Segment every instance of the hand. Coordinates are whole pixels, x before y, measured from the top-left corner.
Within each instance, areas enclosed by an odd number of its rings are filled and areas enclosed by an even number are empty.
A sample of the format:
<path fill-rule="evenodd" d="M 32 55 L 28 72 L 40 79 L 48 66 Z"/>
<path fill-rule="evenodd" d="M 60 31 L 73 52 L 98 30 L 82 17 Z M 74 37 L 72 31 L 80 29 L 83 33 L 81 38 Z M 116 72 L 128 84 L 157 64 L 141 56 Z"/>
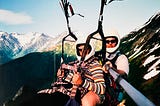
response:
<path fill-rule="evenodd" d="M 58 77 L 64 77 L 64 70 L 58 69 L 57 76 Z"/>
<path fill-rule="evenodd" d="M 62 63 L 64 64 L 61 64 L 61 68 L 63 69 L 66 68 L 66 64 Z"/>
<path fill-rule="evenodd" d="M 109 68 L 113 67 L 111 62 L 109 61 L 107 61 L 103 67 L 104 67 L 105 74 L 106 73 L 108 73 Z"/>
<path fill-rule="evenodd" d="M 81 67 L 85 67 L 86 65 L 87 64 L 83 61 L 81 65 Z"/>
<path fill-rule="evenodd" d="M 109 61 L 108 61 L 104 64 L 107 65 L 110 67 L 113 67 L 111 62 Z"/>
<path fill-rule="evenodd" d="M 72 80 L 72 84 L 78 85 L 78 86 L 82 84 L 83 82 L 82 78 L 80 74 L 80 72 L 79 74 L 78 72 L 74 74 Z"/>

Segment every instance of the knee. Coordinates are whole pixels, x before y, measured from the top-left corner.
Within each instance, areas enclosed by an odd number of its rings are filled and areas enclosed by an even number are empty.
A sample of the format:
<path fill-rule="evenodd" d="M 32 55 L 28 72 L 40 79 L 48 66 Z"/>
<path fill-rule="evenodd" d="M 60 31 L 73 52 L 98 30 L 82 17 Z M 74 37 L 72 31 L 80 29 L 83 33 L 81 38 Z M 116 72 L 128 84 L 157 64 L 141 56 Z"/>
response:
<path fill-rule="evenodd" d="M 87 93 L 82 99 L 82 106 L 95 106 L 100 103 L 100 99 L 98 95 L 91 91 Z"/>

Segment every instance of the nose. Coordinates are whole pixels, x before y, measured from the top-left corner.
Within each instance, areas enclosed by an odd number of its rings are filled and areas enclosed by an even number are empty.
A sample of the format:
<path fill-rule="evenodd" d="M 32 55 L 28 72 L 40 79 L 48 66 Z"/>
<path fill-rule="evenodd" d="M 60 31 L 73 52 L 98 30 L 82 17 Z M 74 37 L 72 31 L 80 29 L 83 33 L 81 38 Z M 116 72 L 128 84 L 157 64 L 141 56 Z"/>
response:
<path fill-rule="evenodd" d="M 108 44 L 112 44 L 110 41 Z"/>

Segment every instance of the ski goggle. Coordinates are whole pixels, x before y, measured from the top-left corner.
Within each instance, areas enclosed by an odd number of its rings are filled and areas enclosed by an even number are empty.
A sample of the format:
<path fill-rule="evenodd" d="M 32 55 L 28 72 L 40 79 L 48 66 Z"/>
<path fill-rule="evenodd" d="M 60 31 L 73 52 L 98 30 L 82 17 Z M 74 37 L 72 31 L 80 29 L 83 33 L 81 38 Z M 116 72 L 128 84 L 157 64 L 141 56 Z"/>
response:
<path fill-rule="evenodd" d="M 111 41 L 111 43 L 116 43 L 116 40 L 106 40 L 106 42 L 108 45 Z"/>

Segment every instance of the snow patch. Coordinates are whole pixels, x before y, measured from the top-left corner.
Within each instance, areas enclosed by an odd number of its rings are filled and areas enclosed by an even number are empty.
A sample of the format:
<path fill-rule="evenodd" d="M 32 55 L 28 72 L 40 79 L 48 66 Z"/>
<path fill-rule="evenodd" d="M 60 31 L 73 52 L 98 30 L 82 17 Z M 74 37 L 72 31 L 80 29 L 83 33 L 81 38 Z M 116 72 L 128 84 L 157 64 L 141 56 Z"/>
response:
<path fill-rule="evenodd" d="M 154 51 L 160 47 L 159 43 L 158 45 L 157 43 L 152 49 L 150 49 L 148 54 L 152 53 Z"/>
<path fill-rule="evenodd" d="M 145 74 L 143 78 L 147 80 L 159 74 L 160 72 L 160 70 L 156 70 L 156 65 L 157 67 L 160 63 L 160 59 L 158 60 L 157 61 L 157 62 L 152 65 L 148 70 L 149 74 L 148 72 L 146 75 Z M 159 56 L 158 58 L 160 58 Z"/>
<path fill-rule="evenodd" d="M 143 46 L 142 44 L 142 46 L 138 48 L 138 46 L 135 47 L 134 50 L 135 51 L 134 54 L 132 54 L 129 58 L 135 57 L 134 58 L 138 56 L 145 51 L 143 50 L 142 52 L 141 49 Z M 140 51 L 141 51 L 141 52 L 140 53 Z"/>
<path fill-rule="evenodd" d="M 160 30 L 160 29 L 159 27 L 156 31 L 157 34 Z"/>
<path fill-rule="evenodd" d="M 156 70 L 156 68 L 154 68 L 154 69 L 145 75 L 144 76 L 143 78 L 147 80 L 159 74 L 160 72 L 160 70 Z"/>
<path fill-rule="evenodd" d="M 155 55 L 152 55 L 148 57 L 143 64 L 144 67 L 151 62 L 156 59 L 160 57 L 155 57 Z"/>

